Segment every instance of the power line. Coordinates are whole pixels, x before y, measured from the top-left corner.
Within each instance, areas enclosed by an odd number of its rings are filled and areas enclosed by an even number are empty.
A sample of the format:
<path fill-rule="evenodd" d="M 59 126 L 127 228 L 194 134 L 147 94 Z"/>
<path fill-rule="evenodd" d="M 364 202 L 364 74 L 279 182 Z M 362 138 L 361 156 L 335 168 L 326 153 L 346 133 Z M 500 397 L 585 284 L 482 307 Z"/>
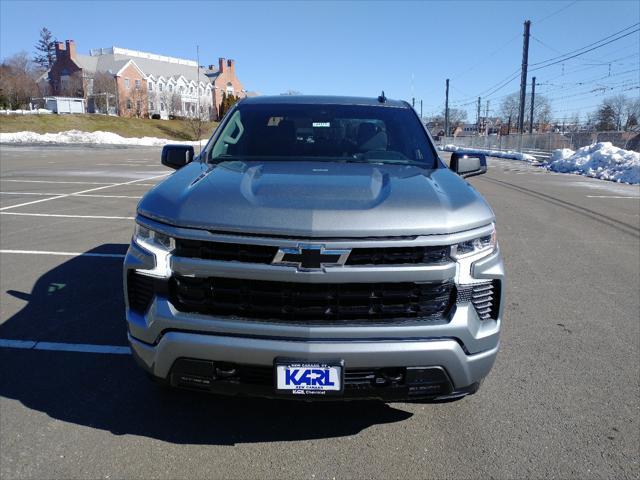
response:
<path fill-rule="evenodd" d="M 546 68 L 550 66 L 576 57 L 597 49 L 609 44 L 617 41 L 639 31 L 640 31 L 638 28 L 629 32 L 622 34 L 624 32 L 639 25 L 639 22 L 633 25 L 606 37 L 598 41 L 559 56 L 531 64 L 532 67 L 539 66 L 531 70 L 537 70 L 542 68 Z M 605 42 L 603 41 L 610 39 L 611 40 Z M 612 37 L 618 37 L 612 39 Z"/>
<path fill-rule="evenodd" d="M 451 77 L 451 79 L 455 79 L 466 73 L 473 70 L 479 66 L 485 63 L 487 59 L 491 58 L 503 50 L 519 37 L 521 33 L 517 33 L 512 37 L 504 43 L 497 49 L 491 53 L 484 57 L 482 57 L 480 61 L 468 68 Z"/>
<path fill-rule="evenodd" d="M 546 16 L 541 19 L 532 21 L 534 24 L 538 25 L 543 22 L 562 12 L 577 3 L 577 0 L 568 4 L 561 8 Z"/>

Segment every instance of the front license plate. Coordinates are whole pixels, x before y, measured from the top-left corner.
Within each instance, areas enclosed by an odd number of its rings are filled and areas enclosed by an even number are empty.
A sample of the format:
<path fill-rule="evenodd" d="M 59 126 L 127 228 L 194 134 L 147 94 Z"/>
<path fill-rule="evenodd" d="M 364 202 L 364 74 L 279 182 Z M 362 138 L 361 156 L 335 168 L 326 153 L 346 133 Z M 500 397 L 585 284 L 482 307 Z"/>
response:
<path fill-rule="evenodd" d="M 316 395 L 339 394 L 342 392 L 343 376 L 343 367 L 342 362 L 323 363 L 287 361 L 288 362 L 276 362 L 275 366 L 276 370 L 276 389 L 278 393 L 297 395 Z"/>

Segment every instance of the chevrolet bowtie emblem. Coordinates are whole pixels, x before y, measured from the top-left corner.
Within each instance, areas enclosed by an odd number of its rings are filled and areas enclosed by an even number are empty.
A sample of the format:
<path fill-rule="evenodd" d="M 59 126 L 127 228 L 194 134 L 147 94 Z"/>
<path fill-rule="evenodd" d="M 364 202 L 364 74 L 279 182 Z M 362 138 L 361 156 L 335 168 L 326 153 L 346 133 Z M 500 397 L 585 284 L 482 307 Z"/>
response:
<path fill-rule="evenodd" d="M 276 254 L 272 262 L 273 265 L 293 266 L 301 270 L 318 269 L 329 266 L 344 266 L 351 251 L 350 249 L 325 249 L 324 245 L 300 244 L 296 247 L 290 248 L 280 248 Z"/>

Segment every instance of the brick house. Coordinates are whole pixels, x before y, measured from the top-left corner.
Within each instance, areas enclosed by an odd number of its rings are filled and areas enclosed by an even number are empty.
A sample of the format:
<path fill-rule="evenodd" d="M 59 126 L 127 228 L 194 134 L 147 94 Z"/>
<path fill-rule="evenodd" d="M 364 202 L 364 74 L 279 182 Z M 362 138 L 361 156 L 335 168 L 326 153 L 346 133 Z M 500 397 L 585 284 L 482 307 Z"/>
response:
<path fill-rule="evenodd" d="M 197 109 L 204 118 L 217 119 L 223 93 L 243 97 L 248 94 L 235 74 L 235 60 L 220 58 L 217 66 L 201 67 L 194 61 L 115 47 L 90 50 L 90 55 L 77 54 L 74 40 L 56 43 L 56 60 L 49 72 L 49 81 L 54 95 L 81 96 L 87 99 L 90 111 L 100 111 L 104 109 L 122 116 L 143 116 L 158 115 L 162 118 L 196 116 Z"/>
<path fill-rule="evenodd" d="M 223 93 L 227 95 L 232 95 L 243 98 L 247 96 L 247 93 L 238 79 L 235 72 L 235 61 L 232 59 L 219 58 L 217 71 L 214 65 L 209 65 L 206 75 L 210 79 L 213 86 L 212 92 L 212 96 L 213 105 L 218 113 L 223 99 Z"/>

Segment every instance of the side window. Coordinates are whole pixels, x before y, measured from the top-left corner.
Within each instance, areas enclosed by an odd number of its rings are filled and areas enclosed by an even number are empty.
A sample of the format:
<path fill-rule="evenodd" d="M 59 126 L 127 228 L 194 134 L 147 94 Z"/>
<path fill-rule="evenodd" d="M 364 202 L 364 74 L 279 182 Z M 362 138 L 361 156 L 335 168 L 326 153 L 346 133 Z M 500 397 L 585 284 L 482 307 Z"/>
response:
<path fill-rule="evenodd" d="M 126 89 L 129 89 L 130 87 L 130 82 L 129 78 L 125 78 L 124 81 L 124 85 Z"/>
<path fill-rule="evenodd" d="M 244 126 L 241 120 L 241 114 L 238 109 L 229 120 L 220 134 L 214 145 L 209 158 L 212 159 L 225 155 L 230 145 L 236 145 L 241 138 L 244 132 Z"/>

